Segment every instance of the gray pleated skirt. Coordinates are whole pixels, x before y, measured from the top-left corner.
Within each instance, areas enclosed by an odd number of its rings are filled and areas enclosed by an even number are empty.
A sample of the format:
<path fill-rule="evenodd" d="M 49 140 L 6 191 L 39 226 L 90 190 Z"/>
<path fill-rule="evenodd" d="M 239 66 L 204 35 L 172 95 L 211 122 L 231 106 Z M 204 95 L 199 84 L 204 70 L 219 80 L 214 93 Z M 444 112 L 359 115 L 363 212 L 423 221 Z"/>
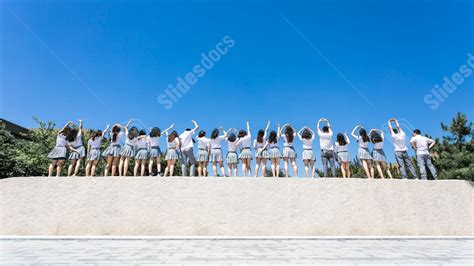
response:
<path fill-rule="evenodd" d="M 209 153 L 208 151 L 203 149 L 199 149 L 197 155 L 197 161 L 200 162 L 208 162 L 209 160 Z"/>
<path fill-rule="evenodd" d="M 92 161 L 99 160 L 101 155 L 100 150 L 100 148 L 94 148 L 92 149 L 91 149 L 87 155 L 87 161 Z"/>
<path fill-rule="evenodd" d="M 371 153 L 370 153 L 368 148 L 365 148 L 359 147 L 358 152 L 358 158 L 361 160 L 371 160 L 373 159 L 371 155 Z"/>
<path fill-rule="evenodd" d="M 140 148 L 142 149 L 138 149 L 135 156 L 135 159 L 140 160 L 144 160 L 148 159 L 148 150 L 145 148 Z"/>
<path fill-rule="evenodd" d="M 86 155 L 84 146 L 81 146 L 77 147 L 73 147 L 79 152 L 72 151 L 71 153 L 70 151 L 69 158 L 67 159 L 72 160 L 76 160 L 80 158 L 84 158 Z"/>
<path fill-rule="evenodd" d="M 238 163 L 238 157 L 236 152 L 228 152 L 227 155 L 227 163 L 230 164 Z"/>
<path fill-rule="evenodd" d="M 162 153 L 160 147 L 158 146 L 153 146 L 155 147 L 151 147 L 149 153 L 149 158 L 155 158 L 160 157 Z"/>
<path fill-rule="evenodd" d="M 127 144 L 121 149 L 120 156 L 129 157 L 135 157 L 135 148 L 132 146 L 128 144 Z"/>
<path fill-rule="evenodd" d="M 48 158 L 52 160 L 59 160 L 66 159 L 67 157 L 67 148 L 65 147 L 55 146 L 48 155 Z"/>
<path fill-rule="evenodd" d="M 179 155 L 178 151 L 174 148 L 170 149 L 168 149 L 166 153 L 165 159 L 168 160 L 175 160 L 179 159 Z"/>
<path fill-rule="evenodd" d="M 315 159 L 314 153 L 312 149 L 304 149 L 302 155 L 302 160 L 310 160 L 314 161 Z"/>
<path fill-rule="evenodd" d="M 211 149 L 210 158 L 210 162 L 222 162 L 223 160 L 223 154 L 221 149 Z"/>
<path fill-rule="evenodd" d="M 386 161 L 386 157 L 384 151 L 381 149 L 374 149 L 372 152 L 372 156 L 374 161 L 381 161 L 385 162 Z"/>
<path fill-rule="evenodd" d="M 294 147 L 284 147 L 283 150 L 283 156 L 281 157 L 286 158 L 295 158 L 297 157 L 296 150 L 295 152 Z"/>
<path fill-rule="evenodd" d="M 256 151 L 255 156 L 256 158 L 261 159 L 267 159 L 269 157 L 268 152 L 268 150 L 267 149 L 263 150 L 259 153 L 257 152 L 259 151 Z"/>
<path fill-rule="evenodd" d="M 268 150 L 268 158 L 274 159 L 275 158 L 281 158 L 281 154 L 279 148 L 277 147 L 273 147 Z"/>
<path fill-rule="evenodd" d="M 107 157 L 109 156 L 116 157 L 120 157 L 121 146 L 119 145 L 108 145 L 110 146 L 106 148 L 102 154 L 103 157 Z"/>
<path fill-rule="evenodd" d="M 239 155 L 239 159 L 252 159 L 253 157 L 253 156 L 252 152 L 250 148 L 245 148 L 243 149 L 242 149 Z"/>
<path fill-rule="evenodd" d="M 350 156 L 348 151 L 342 151 L 337 153 L 337 158 L 339 163 L 345 162 L 349 162 L 351 161 Z"/>

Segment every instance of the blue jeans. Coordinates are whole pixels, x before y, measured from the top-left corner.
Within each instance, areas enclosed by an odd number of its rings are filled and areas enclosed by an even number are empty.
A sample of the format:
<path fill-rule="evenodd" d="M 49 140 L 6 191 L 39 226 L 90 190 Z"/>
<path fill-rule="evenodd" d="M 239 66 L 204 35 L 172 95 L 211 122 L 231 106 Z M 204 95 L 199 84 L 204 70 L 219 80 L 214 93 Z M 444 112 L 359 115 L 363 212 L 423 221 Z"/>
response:
<path fill-rule="evenodd" d="M 329 163 L 331 167 L 332 173 L 332 177 L 334 177 L 336 176 L 336 172 L 335 159 L 334 151 L 330 150 L 322 150 L 321 153 L 322 164 L 323 166 L 324 177 L 328 177 L 328 171 L 327 164 Z"/>
<path fill-rule="evenodd" d="M 413 178 L 417 178 L 416 172 L 411 162 L 411 159 L 406 151 L 397 151 L 396 153 L 395 151 L 395 156 L 398 166 L 399 164 L 401 174 L 403 179 L 406 179 L 407 177 L 406 167 L 407 167 Z"/>
<path fill-rule="evenodd" d="M 427 179 L 427 177 L 426 166 L 429 169 L 434 179 L 437 179 L 437 173 L 435 168 L 433 164 L 432 163 L 431 158 L 429 154 L 424 154 L 426 155 L 417 155 L 417 163 L 420 169 L 420 173 L 422 181 Z"/>

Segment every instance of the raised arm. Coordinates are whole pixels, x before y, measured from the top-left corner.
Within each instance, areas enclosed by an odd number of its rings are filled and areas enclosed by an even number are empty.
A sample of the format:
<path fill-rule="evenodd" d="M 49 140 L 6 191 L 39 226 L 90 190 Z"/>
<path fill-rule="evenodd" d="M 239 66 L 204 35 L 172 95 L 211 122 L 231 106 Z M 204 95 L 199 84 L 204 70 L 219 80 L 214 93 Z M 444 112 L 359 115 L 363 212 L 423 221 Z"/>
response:
<path fill-rule="evenodd" d="M 102 138 L 104 138 L 106 134 L 107 130 L 108 132 L 109 127 L 108 123 L 106 127 L 103 131 L 102 134 Z"/>
<path fill-rule="evenodd" d="M 350 145 L 350 139 L 346 131 L 344 134 L 345 139 L 348 145 L 349 143 Z"/>
<path fill-rule="evenodd" d="M 223 127 L 220 127 L 221 131 L 222 129 L 223 135 L 220 135 L 224 138 L 226 138 L 228 133 L 228 131 L 227 133 Z"/>
<path fill-rule="evenodd" d="M 278 124 L 277 127 L 277 138 L 280 138 L 281 136 L 281 131 L 280 124 Z"/>
<path fill-rule="evenodd" d="M 306 128 L 311 132 L 312 136 L 311 139 L 313 140 L 315 137 L 315 132 L 309 127 Z"/>
<path fill-rule="evenodd" d="M 302 139 L 302 135 L 301 135 L 303 130 L 307 128 L 305 125 L 304 127 L 303 127 L 298 131 L 297 136 L 298 136 L 301 141 Z"/>
<path fill-rule="evenodd" d="M 172 125 L 163 131 L 162 134 L 164 134 L 168 135 L 168 131 L 172 129 L 172 127 L 173 129 L 175 125 L 173 123 Z"/>
<path fill-rule="evenodd" d="M 358 135 L 355 134 L 356 130 L 362 127 L 360 126 L 362 125 L 359 125 L 355 126 L 355 127 L 351 133 L 352 136 L 356 139 L 358 139 Z"/>
<path fill-rule="evenodd" d="M 268 132 L 270 125 L 270 121 L 267 121 L 267 124 L 265 130 L 264 137 L 265 139 Z"/>
<path fill-rule="evenodd" d="M 199 126 L 194 119 L 193 121 L 192 119 L 192 122 L 194 126 L 194 127 L 192 130 L 193 135 L 199 128 Z"/>
<path fill-rule="evenodd" d="M 74 123 L 72 121 L 68 121 L 61 129 L 58 134 L 62 132 L 67 128 L 65 127 L 68 127 Z"/>
<path fill-rule="evenodd" d="M 394 118 L 390 118 L 392 119 L 389 119 L 387 123 L 388 123 L 388 125 L 391 135 L 395 134 L 395 132 L 393 130 L 392 122 L 396 120 Z"/>
<path fill-rule="evenodd" d="M 403 132 L 403 130 L 400 126 L 398 120 L 395 119 L 396 126 L 399 132 Z"/>
<path fill-rule="evenodd" d="M 83 121 L 80 119 L 78 119 L 79 125 L 79 129 L 77 135 L 77 136 L 81 136 L 82 135 L 83 127 Z"/>

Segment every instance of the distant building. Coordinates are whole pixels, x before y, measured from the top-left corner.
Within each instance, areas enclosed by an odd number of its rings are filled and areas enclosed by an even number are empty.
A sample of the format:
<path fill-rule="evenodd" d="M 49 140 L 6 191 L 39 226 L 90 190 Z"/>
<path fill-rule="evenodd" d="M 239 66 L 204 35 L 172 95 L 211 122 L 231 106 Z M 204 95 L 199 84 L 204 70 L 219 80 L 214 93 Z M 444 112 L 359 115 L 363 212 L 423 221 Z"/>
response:
<path fill-rule="evenodd" d="M 11 133 L 14 137 L 23 139 L 27 138 L 26 136 L 29 132 L 29 130 L 28 129 L 13 123 L 9 121 L 2 118 L 0 118 L 0 124 L 5 127 L 5 129 Z"/>

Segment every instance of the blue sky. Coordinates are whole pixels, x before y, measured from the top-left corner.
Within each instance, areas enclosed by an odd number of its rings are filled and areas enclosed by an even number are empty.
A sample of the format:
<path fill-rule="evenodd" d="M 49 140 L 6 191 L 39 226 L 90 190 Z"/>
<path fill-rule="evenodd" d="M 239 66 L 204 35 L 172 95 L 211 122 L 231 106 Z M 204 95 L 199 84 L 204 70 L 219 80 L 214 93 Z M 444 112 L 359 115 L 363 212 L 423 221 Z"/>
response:
<path fill-rule="evenodd" d="M 69 120 L 84 119 L 86 128 L 103 128 L 105 124 L 136 118 L 146 125 L 165 127 L 174 122 L 180 131 L 191 125 L 190 120 L 194 119 L 208 131 L 217 126 L 244 128 L 246 120 L 250 120 L 254 134 L 269 119 L 274 124 L 291 122 L 298 128 L 306 125 L 313 126 L 322 115 L 330 119 L 336 132 L 350 131 L 358 123 L 368 128 L 381 127 L 392 116 L 406 120 L 405 125 L 415 127 L 434 136 L 441 136 L 440 123 L 449 121 L 458 111 L 466 113 L 473 119 L 473 75 L 469 77 L 434 111 L 423 99 L 436 84 L 443 84 L 443 76 L 450 76 L 468 61 L 468 53 L 473 54 L 473 5 L 471 1 L 347 1 L 340 1 L 223 1 L 158 1 L 153 3 L 149 1 L 1 1 L 1 104 L 0 117 L 28 127 L 35 126 L 32 116 L 62 124 Z M 205 75 L 168 111 L 156 100 L 178 76 L 183 76 L 201 61 L 201 54 L 213 50 L 226 35 L 236 42 Z M 392 154 L 392 146 L 388 142 L 385 147 L 388 154 Z"/>

